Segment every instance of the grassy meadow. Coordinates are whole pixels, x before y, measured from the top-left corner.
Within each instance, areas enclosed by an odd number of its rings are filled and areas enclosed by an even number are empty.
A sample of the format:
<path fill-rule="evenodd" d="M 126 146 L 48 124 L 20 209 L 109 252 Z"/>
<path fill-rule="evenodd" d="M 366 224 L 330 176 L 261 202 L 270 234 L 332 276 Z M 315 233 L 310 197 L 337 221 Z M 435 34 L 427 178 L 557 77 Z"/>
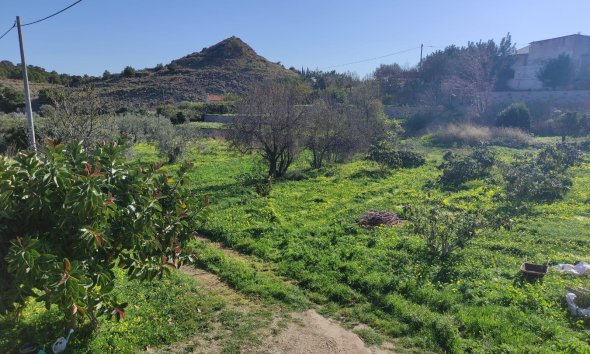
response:
<path fill-rule="evenodd" d="M 193 162 L 189 185 L 196 202 L 207 196 L 210 204 L 191 247 L 198 259 L 196 266 L 214 274 L 248 301 L 239 303 L 208 289 L 208 285 L 182 272 L 176 272 L 162 283 L 128 281 L 121 273 L 116 291 L 122 300 L 130 303 L 125 320 L 101 322 L 96 332 L 86 325 L 77 330 L 69 347 L 72 352 L 175 352 L 168 346 L 192 340 L 184 351 L 203 351 L 207 343 L 215 342 L 221 353 L 238 353 L 260 344 L 261 332 L 270 327 L 278 312 L 284 314 L 312 307 L 352 329 L 361 322 L 366 326 L 355 330 L 367 344 L 393 343 L 399 352 L 502 353 L 590 353 L 590 330 L 587 323 L 570 315 L 565 302 L 566 288 L 590 285 L 590 280 L 550 271 L 543 280 L 525 279 L 518 270 L 523 261 L 554 264 L 587 260 L 590 247 L 590 165 L 587 161 L 569 170 L 575 183 L 564 199 L 555 202 L 529 204 L 519 212 L 505 213 L 506 206 L 497 198 L 503 191 L 496 172 L 486 180 L 471 181 L 457 191 L 445 191 L 434 183 L 440 174 L 438 167 L 447 149 L 431 146 L 425 138 L 402 142 L 425 155 L 427 163 L 417 168 L 381 171 L 378 166 L 361 158 L 312 170 L 305 155 L 295 162 L 285 178 L 273 182 L 269 196 L 258 195 L 253 179 L 264 173 L 264 166 L 256 155 L 246 155 L 233 150 L 223 139 L 203 138 L 192 141 L 183 159 Z M 392 211 L 404 216 L 404 205 L 428 205 L 432 200 L 498 215 L 498 225 L 485 227 L 463 248 L 456 249 L 448 257 L 440 258 L 429 253 L 422 237 L 413 233 L 407 222 L 388 228 L 365 229 L 356 224 L 357 218 L 369 210 Z M 0 316 L 0 352 L 15 352 L 23 342 L 49 343 L 48 335 L 61 329 L 62 314 L 54 307 L 46 311 L 42 305 L 30 301 L 19 318 Z M 138 165 L 162 160 L 153 145 L 136 144 L 129 158 Z M 502 161 L 509 161 L 522 150 L 492 146 Z M 536 139 L 534 146 L 554 143 L 553 139 Z M 451 148 L 455 153 L 469 152 L 469 148 Z M 176 169 L 175 164 L 163 168 Z"/>
<path fill-rule="evenodd" d="M 322 311 L 345 321 L 366 323 L 384 340 L 394 341 L 402 347 L 438 352 L 590 352 L 590 332 L 584 322 L 570 317 L 564 298 L 567 287 L 590 286 L 590 281 L 550 271 L 543 280 L 532 281 L 521 276 L 519 266 L 526 259 L 532 262 L 555 264 L 588 260 L 590 212 L 589 205 L 590 165 L 585 163 L 570 170 L 574 178 L 573 186 L 564 199 L 550 204 L 530 204 L 525 211 L 511 215 L 497 227 L 484 228 L 464 249 L 458 249 L 445 259 L 434 258 L 428 253 L 421 237 L 413 234 L 407 225 L 369 230 L 356 225 L 356 218 L 370 210 L 387 210 L 403 214 L 403 205 L 427 204 L 434 198 L 469 209 L 484 209 L 501 215 L 503 206 L 495 200 L 501 189 L 493 180 L 473 181 L 459 191 L 447 192 L 430 185 L 440 174 L 437 167 L 445 150 L 413 144 L 427 156 L 427 163 L 420 168 L 392 170 L 382 174 L 374 164 L 361 160 L 331 166 L 318 170 L 309 170 L 303 157 L 291 170 L 286 179 L 275 182 L 268 197 L 259 196 L 247 182 L 249 176 L 260 170 L 258 158 L 233 152 L 222 140 L 204 140 L 194 144 L 188 157 L 195 165 L 191 178 L 196 195 L 209 197 L 212 203 L 200 234 L 264 262 L 278 275 L 292 280 L 315 302 L 322 305 Z M 508 161 L 520 150 L 494 148 L 502 159 Z"/>

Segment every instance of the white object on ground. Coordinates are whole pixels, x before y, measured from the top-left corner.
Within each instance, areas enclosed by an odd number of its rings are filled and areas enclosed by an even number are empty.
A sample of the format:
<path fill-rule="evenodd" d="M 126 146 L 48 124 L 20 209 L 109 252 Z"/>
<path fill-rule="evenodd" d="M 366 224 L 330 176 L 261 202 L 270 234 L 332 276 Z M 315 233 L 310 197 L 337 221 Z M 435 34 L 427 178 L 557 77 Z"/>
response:
<path fill-rule="evenodd" d="M 75 330 L 71 328 L 68 333 L 67 338 L 62 337 L 56 340 L 56 341 L 52 346 L 52 350 L 55 354 L 63 352 L 66 348 L 68 342 L 71 335 L 74 331 Z"/>
<path fill-rule="evenodd" d="M 575 265 L 567 264 L 559 264 L 555 266 L 556 270 L 579 276 L 585 275 L 590 273 L 590 264 L 589 264 L 585 262 L 580 262 Z"/>
<path fill-rule="evenodd" d="M 566 301 L 571 312 L 572 316 L 579 316 L 590 317 L 590 307 L 588 308 L 581 308 L 575 304 L 576 294 L 572 293 L 567 293 L 566 296 Z"/>

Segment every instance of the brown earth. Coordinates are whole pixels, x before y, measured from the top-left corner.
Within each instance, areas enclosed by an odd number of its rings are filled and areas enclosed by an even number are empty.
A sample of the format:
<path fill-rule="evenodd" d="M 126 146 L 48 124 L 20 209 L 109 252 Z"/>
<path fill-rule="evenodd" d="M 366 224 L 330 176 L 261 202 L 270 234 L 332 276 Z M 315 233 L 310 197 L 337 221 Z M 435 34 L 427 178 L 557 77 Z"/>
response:
<path fill-rule="evenodd" d="M 358 335 L 344 328 L 337 323 L 326 318 L 320 315 L 314 310 L 309 310 L 302 313 L 298 313 L 292 314 L 293 320 L 284 331 L 280 332 L 276 337 L 268 338 L 260 349 L 253 351 L 253 353 L 268 354 L 351 354 L 394 353 L 388 349 L 374 348 L 368 348 Z"/>
<path fill-rule="evenodd" d="M 255 354 L 375 354 L 394 353 L 389 349 L 368 347 L 356 333 L 343 327 L 338 323 L 322 316 L 312 309 L 303 312 L 289 313 L 277 306 L 268 308 L 274 312 L 272 320 L 262 329 L 257 332 L 257 342 L 242 347 L 241 352 Z M 246 313 L 254 313 L 262 307 L 269 307 L 254 299 L 250 299 L 230 287 L 213 274 L 203 270 L 184 266 L 181 270 L 193 277 L 208 291 L 223 298 L 230 306 Z M 214 354 L 221 353 L 223 349 L 223 344 L 220 339 L 220 335 L 205 336 L 198 334 L 186 341 L 161 348 L 148 348 L 149 353 L 209 353 Z M 232 333 L 225 333 L 226 337 Z"/>

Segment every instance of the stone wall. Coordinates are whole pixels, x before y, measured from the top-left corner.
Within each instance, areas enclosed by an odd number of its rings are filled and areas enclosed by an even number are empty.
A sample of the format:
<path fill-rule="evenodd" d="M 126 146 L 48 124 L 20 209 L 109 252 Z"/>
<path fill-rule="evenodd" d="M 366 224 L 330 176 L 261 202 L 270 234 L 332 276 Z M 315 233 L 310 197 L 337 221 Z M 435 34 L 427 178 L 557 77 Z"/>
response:
<path fill-rule="evenodd" d="M 590 107 L 590 90 L 571 90 L 569 91 L 516 91 L 494 92 L 491 93 L 491 100 L 492 104 L 502 104 L 507 105 L 516 102 L 524 102 L 528 104 L 537 104 L 539 103 L 555 105 L 557 107 L 566 107 L 571 106 Z"/>

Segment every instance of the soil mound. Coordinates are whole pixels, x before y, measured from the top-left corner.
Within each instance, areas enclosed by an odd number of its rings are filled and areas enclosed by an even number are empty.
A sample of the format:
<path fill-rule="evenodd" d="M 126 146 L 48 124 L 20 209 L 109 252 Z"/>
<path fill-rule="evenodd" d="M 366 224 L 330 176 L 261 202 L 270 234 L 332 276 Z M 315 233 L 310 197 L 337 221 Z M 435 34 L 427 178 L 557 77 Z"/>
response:
<path fill-rule="evenodd" d="M 357 223 L 363 227 L 367 228 L 371 228 L 379 226 L 384 226 L 389 227 L 400 224 L 404 220 L 395 213 L 384 211 L 370 211 L 357 219 Z"/>

